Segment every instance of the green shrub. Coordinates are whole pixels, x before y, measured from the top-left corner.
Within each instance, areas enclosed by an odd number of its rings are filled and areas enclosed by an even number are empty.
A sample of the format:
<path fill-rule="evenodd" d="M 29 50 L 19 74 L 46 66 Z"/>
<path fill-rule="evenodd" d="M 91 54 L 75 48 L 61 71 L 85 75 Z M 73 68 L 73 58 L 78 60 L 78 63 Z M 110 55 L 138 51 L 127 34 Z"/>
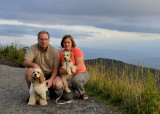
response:
<path fill-rule="evenodd" d="M 26 49 L 28 48 L 18 48 L 18 44 L 13 44 L 12 42 L 12 45 L 8 46 L 9 45 L 4 46 L 0 46 L 0 57 L 1 57 L 5 58 L 10 59 L 18 63 L 23 64 L 24 57 L 26 53 Z"/>

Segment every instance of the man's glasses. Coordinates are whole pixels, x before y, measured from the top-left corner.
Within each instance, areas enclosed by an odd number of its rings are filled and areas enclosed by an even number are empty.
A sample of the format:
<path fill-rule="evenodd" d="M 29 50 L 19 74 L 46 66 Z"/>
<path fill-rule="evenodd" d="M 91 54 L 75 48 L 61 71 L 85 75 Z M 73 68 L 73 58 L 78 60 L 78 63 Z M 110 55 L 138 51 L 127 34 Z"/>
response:
<path fill-rule="evenodd" d="M 43 39 L 41 38 L 38 40 L 43 41 L 48 41 L 50 39 Z"/>

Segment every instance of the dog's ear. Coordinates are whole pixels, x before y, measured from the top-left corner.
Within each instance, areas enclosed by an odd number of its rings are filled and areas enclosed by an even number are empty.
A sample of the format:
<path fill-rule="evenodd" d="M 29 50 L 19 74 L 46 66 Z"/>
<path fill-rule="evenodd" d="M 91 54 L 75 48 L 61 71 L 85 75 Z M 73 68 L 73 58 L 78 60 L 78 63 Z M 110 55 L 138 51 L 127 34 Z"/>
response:
<path fill-rule="evenodd" d="M 39 83 L 43 83 L 45 80 L 45 78 L 43 73 L 41 73 L 39 81 L 41 82 Z"/>
<path fill-rule="evenodd" d="M 75 53 L 71 52 L 70 53 L 71 60 L 73 58 L 74 54 Z"/>

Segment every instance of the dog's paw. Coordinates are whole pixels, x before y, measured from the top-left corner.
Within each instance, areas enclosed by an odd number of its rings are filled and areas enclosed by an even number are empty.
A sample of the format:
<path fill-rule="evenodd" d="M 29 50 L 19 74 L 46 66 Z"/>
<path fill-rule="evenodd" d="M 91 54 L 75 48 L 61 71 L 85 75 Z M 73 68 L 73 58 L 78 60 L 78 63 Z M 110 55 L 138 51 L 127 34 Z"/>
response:
<path fill-rule="evenodd" d="M 76 66 L 73 66 L 71 70 L 72 70 L 73 74 L 74 73 L 76 72 Z"/>
<path fill-rule="evenodd" d="M 72 91 L 69 90 L 65 92 L 69 93 Z"/>
<path fill-rule="evenodd" d="M 67 74 L 72 75 L 71 71 L 70 73 Z"/>
<path fill-rule="evenodd" d="M 75 73 L 76 71 L 76 69 L 72 69 L 72 72 Z"/>
<path fill-rule="evenodd" d="M 40 105 L 47 105 L 47 101 L 45 100 L 40 100 Z"/>
<path fill-rule="evenodd" d="M 66 89 L 64 90 L 68 93 L 72 91 L 70 89 Z"/>
<path fill-rule="evenodd" d="M 31 106 L 35 105 L 35 102 L 28 102 L 28 105 L 32 105 Z"/>

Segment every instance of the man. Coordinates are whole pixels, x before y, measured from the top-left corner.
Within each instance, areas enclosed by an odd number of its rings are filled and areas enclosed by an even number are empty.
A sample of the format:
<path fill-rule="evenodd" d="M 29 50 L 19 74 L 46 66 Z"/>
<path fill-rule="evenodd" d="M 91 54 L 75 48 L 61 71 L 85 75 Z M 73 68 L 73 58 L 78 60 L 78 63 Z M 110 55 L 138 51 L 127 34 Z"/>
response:
<path fill-rule="evenodd" d="M 57 76 L 58 69 L 59 65 L 59 53 L 57 49 L 53 47 L 49 44 L 50 40 L 50 36 L 48 32 L 46 31 L 40 31 L 38 34 L 38 43 L 33 45 L 29 48 L 29 50 L 24 59 L 25 73 L 25 77 L 28 87 L 29 88 L 30 88 L 31 82 L 31 77 L 32 71 L 34 68 L 38 68 L 42 69 L 43 72 L 46 78 L 47 82 L 48 88 L 56 89 L 57 90 L 61 90 L 63 85 L 62 81 L 61 81 L 60 77 Z"/>

